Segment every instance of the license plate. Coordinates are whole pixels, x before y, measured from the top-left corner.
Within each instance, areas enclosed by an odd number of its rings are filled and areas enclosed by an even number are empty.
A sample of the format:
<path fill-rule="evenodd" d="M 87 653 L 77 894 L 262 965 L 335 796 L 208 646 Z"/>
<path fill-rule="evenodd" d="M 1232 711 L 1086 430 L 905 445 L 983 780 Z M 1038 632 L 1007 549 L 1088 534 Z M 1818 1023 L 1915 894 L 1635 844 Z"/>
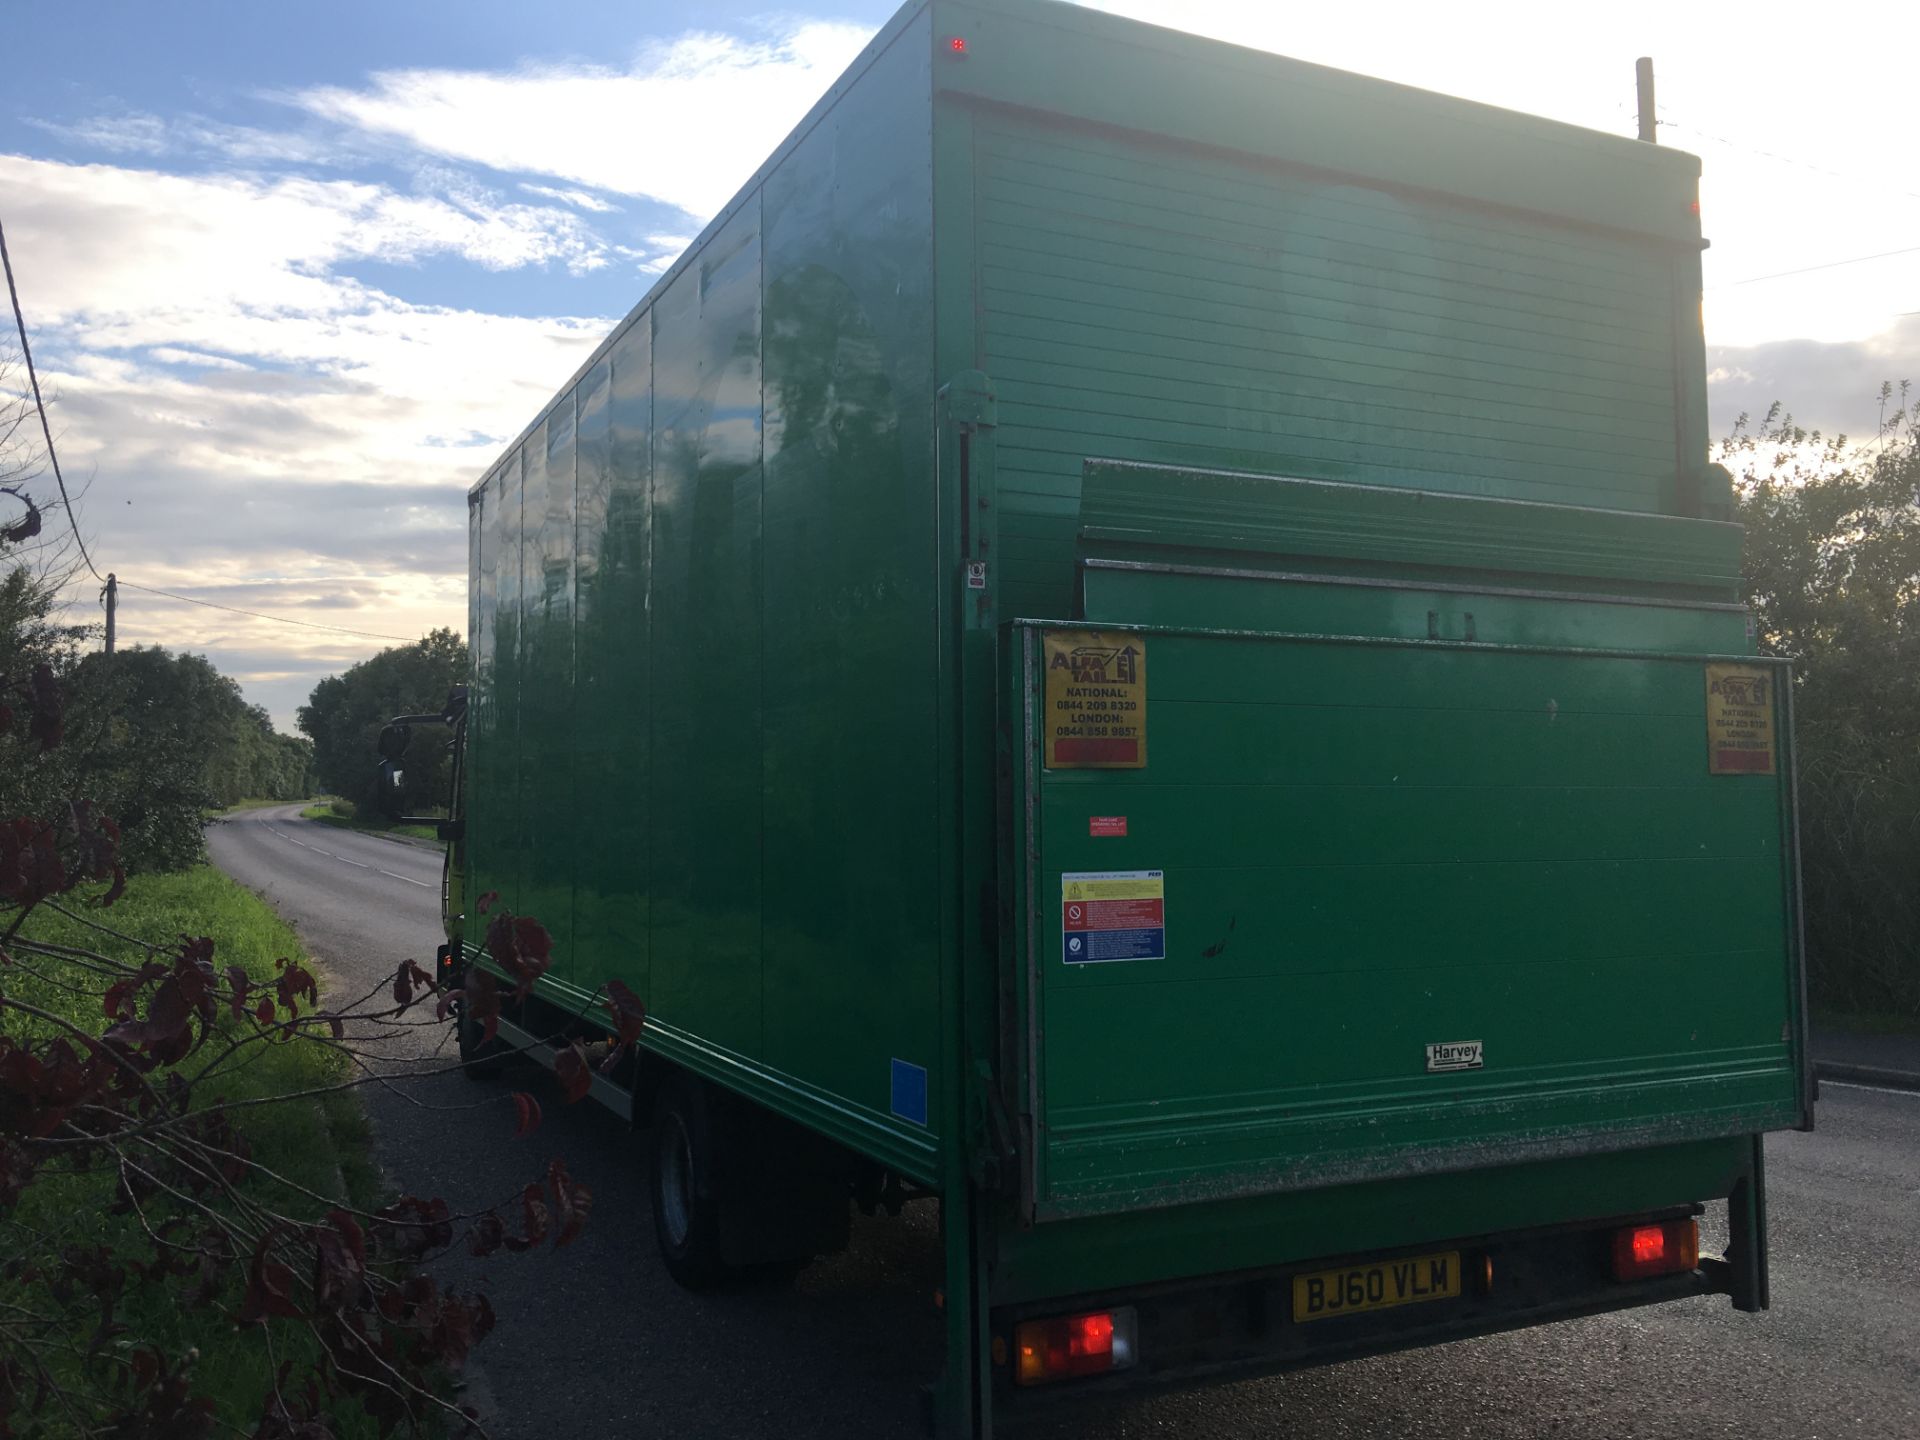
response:
<path fill-rule="evenodd" d="M 1459 1297 L 1462 1288 L 1459 1252 L 1441 1253 L 1358 1265 L 1300 1275 L 1293 1278 L 1293 1318 L 1297 1322 L 1325 1319 L 1433 1300 Z"/>

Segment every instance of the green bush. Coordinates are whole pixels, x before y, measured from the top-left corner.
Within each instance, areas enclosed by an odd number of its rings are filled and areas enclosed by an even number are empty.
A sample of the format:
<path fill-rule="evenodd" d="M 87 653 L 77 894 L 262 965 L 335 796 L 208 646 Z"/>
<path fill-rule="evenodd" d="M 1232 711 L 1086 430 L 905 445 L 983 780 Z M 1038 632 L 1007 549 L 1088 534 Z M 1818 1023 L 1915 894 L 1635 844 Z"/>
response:
<path fill-rule="evenodd" d="M 1807 955 L 1815 1002 L 1829 1009 L 1920 1017 L 1920 681 L 1920 420 L 1906 406 L 1905 386 L 1882 391 L 1889 414 L 1874 445 L 1860 447 L 1798 427 L 1776 405 L 1757 426 L 1743 418 L 1722 453 L 1736 473 L 1737 518 L 1745 525 L 1749 589 L 1763 650 L 1793 660 Z"/>

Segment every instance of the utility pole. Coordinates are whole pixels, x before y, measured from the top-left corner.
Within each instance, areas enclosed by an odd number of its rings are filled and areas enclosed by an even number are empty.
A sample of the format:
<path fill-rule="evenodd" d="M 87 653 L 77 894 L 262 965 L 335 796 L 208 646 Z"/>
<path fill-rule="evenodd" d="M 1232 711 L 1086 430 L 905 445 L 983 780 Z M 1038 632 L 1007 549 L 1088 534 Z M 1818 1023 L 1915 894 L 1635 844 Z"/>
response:
<path fill-rule="evenodd" d="M 117 599 L 117 578 L 114 572 L 108 572 L 102 592 L 105 606 L 105 619 L 104 648 L 106 654 L 114 653 L 115 643 Z"/>
<path fill-rule="evenodd" d="M 1640 57 L 1636 62 L 1636 85 L 1638 101 L 1638 140 L 1649 143 L 1657 143 L 1655 92 L 1653 61 L 1651 57 Z"/>

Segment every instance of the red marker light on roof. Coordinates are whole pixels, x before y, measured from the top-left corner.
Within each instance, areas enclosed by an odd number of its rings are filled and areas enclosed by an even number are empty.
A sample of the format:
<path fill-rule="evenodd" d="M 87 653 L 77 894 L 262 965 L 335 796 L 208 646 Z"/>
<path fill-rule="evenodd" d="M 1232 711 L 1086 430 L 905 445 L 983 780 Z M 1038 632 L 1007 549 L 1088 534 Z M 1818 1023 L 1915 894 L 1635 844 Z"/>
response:
<path fill-rule="evenodd" d="M 948 40 L 948 47 L 950 52 L 956 55 L 966 55 L 968 47 L 965 37 L 955 35 Z"/>

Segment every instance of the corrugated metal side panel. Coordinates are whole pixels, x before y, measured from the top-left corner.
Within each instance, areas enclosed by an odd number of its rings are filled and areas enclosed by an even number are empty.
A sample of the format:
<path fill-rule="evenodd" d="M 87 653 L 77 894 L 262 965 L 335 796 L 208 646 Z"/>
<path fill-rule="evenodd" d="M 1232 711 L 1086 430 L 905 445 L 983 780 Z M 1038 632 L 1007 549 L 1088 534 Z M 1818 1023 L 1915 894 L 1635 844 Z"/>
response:
<path fill-rule="evenodd" d="M 1047 128 L 1027 118 L 984 112 L 976 122 L 977 285 L 984 357 L 1000 393 L 999 462 L 1008 613 L 1065 614 L 1082 459 L 1099 456 L 1216 466 L 1461 493 L 1649 511 L 1668 510 L 1676 467 L 1673 256 L 1659 246 L 1555 226 L 1543 220 L 1427 200 L 1089 132 Z"/>

